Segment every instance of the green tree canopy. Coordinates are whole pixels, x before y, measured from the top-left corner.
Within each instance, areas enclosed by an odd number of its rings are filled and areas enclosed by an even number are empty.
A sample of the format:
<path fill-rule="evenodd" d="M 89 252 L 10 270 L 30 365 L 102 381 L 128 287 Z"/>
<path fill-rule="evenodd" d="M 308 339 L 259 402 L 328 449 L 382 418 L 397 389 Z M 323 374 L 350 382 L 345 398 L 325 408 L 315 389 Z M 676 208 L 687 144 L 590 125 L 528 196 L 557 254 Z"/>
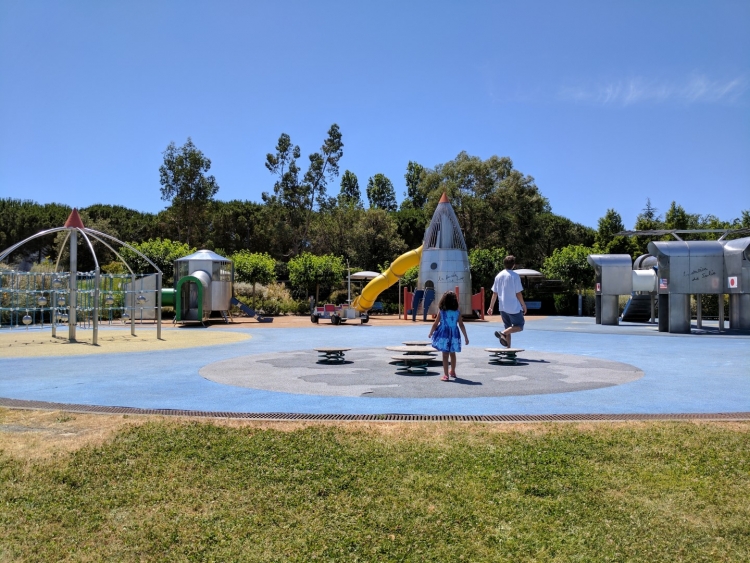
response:
<path fill-rule="evenodd" d="M 276 273 L 275 274 L 276 261 L 267 253 L 252 253 L 242 250 L 231 255 L 231 259 L 234 263 L 235 279 L 237 282 L 267 284 L 275 281 Z"/>
<path fill-rule="evenodd" d="M 392 215 L 381 209 L 368 209 L 362 216 L 360 222 L 350 227 L 351 233 L 352 254 L 351 263 L 356 264 L 366 270 L 377 270 L 379 264 L 390 263 L 408 249 L 398 233 L 397 224 Z"/>
<path fill-rule="evenodd" d="M 279 236 L 284 239 L 289 253 L 296 254 L 303 248 L 310 247 L 309 233 L 316 202 L 320 208 L 329 207 L 326 192 L 327 183 L 339 174 L 339 161 L 343 155 L 343 146 L 342 137 L 338 125 L 334 124 L 329 128 L 328 135 L 319 152 L 309 155 L 309 167 L 302 181 L 299 180 L 300 170 L 296 162 L 301 153 L 298 145 L 292 145 L 289 135 L 282 133 L 277 144 L 275 154 L 267 153 L 265 167 L 279 178 L 274 185 L 273 196 L 265 192 L 261 195 L 264 202 L 271 206 L 282 209 L 286 216 L 284 222 L 279 224 Z"/>
<path fill-rule="evenodd" d="M 340 256 L 329 255 L 317 256 L 308 252 L 304 252 L 289 260 L 288 267 L 289 278 L 292 285 L 307 292 L 315 290 L 316 301 L 319 301 L 320 287 L 329 289 L 343 280 L 345 272 L 345 266 Z"/>
<path fill-rule="evenodd" d="M 683 230 L 701 228 L 699 227 L 700 219 L 700 215 L 687 213 L 683 207 L 672 200 L 670 207 L 666 213 L 664 219 L 664 225 L 666 229 L 672 229 Z"/>
<path fill-rule="evenodd" d="M 52 203 L 41 205 L 30 200 L 24 200 L 9 198 L 0 198 L 0 252 L 43 230 L 63 226 L 71 211 L 71 207 L 62 204 Z M 54 251 L 53 236 L 36 238 L 16 251 L 9 257 L 9 261 L 18 261 L 26 257 L 33 257 L 37 262 L 41 262 L 44 257 Z M 56 257 L 49 256 L 54 260 Z"/>
<path fill-rule="evenodd" d="M 128 243 L 133 247 L 146 256 L 162 271 L 163 277 L 162 283 L 164 287 L 174 286 L 174 261 L 194 253 L 196 249 L 184 243 L 167 239 L 155 238 L 141 243 L 135 242 Z M 138 255 L 125 246 L 120 253 L 123 258 L 135 272 L 143 273 L 153 271 L 152 267 Z"/>
<path fill-rule="evenodd" d="M 392 183 L 385 175 L 378 173 L 368 179 L 366 191 L 369 203 L 370 209 L 381 209 L 387 211 L 395 211 L 397 207 L 394 188 Z"/>
<path fill-rule="evenodd" d="M 219 189 L 214 176 L 205 174 L 211 169 L 211 162 L 193 143 L 189 136 L 187 142 L 178 149 L 172 141 L 163 153 L 164 163 L 159 167 L 162 199 L 171 201 L 175 224 L 181 240 L 188 244 L 200 245 L 204 242 L 201 238 L 205 228 L 207 210 Z"/>
<path fill-rule="evenodd" d="M 578 245 L 572 245 L 556 249 L 550 257 L 546 258 L 540 271 L 549 279 L 564 280 L 570 287 L 581 290 L 592 286 L 594 281 L 594 271 L 588 262 L 588 256 L 596 251 L 592 248 Z"/>
<path fill-rule="evenodd" d="M 407 189 L 405 193 L 405 197 L 401 205 L 402 209 L 412 208 L 413 209 L 422 209 L 427 201 L 427 196 L 420 181 L 426 172 L 425 168 L 416 162 L 409 161 L 406 173 L 404 177 Z"/>
<path fill-rule="evenodd" d="M 640 253 L 636 241 L 628 237 L 616 234 L 625 230 L 621 217 L 617 211 L 613 209 L 608 209 L 604 216 L 598 220 L 598 229 L 595 238 L 595 248 L 597 252 L 608 254 L 628 254 L 634 257 Z"/>
<path fill-rule="evenodd" d="M 443 193 L 447 194 L 459 220 L 468 248 L 490 248 L 503 246 L 517 257 L 519 263 L 534 265 L 541 259 L 536 241 L 543 235 L 539 217 L 550 210 L 548 201 L 541 195 L 532 177 L 515 170 L 511 158 L 493 156 L 486 160 L 461 152 L 455 159 L 427 171 L 420 179 L 420 189 L 428 194 L 427 215 L 431 216 Z"/>
<path fill-rule="evenodd" d="M 344 206 L 353 206 L 359 208 L 363 207 L 359 185 L 357 176 L 347 169 L 342 176 L 340 186 L 340 192 L 338 196 L 338 204 Z"/>
<path fill-rule="evenodd" d="M 419 272 L 419 266 L 414 266 L 405 272 L 401 279 L 401 285 L 405 287 L 411 287 L 413 291 L 417 287 Z"/>
<path fill-rule="evenodd" d="M 496 276 L 500 271 L 504 269 L 504 260 L 507 255 L 505 248 L 482 249 L 472 249 L 468 256 L 470 265 L 472 281 L 472 291 L 477 292 L 483 287 L 488 289 L 492 287 Z"/>
<path fill-rule="evenodd" d="M 276 262 L 268 253 L 251 253 L 247 251 L 240 251 L 235 253 L 230 257 L 234 265 L 235 281 L 250 283 L 253 285 L 253 306 L 255 306 L 255 285 L 258 283 L 266 285 L 276 280 Z"/>

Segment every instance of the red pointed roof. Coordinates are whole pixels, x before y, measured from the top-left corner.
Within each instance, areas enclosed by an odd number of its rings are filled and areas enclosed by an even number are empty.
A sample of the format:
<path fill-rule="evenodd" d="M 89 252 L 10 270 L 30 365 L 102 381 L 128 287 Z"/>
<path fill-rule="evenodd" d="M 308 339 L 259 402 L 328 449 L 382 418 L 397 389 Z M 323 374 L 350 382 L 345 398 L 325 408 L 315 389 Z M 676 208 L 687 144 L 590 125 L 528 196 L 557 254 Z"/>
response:
<path fill-rule="evenodd" d="M 442 195 L 440 201 L 439 199 L 439 203 L 449 203 L 449 200 L 445 192 Z"/>
<path fill-rule="evenodd" d="M 73 208 L 71 213 L 65 223 L 63 227 L 70 228 L 76 228 L 83 229 L 84 227 L 83 223 L 77 210 L 77 208 Z"/>

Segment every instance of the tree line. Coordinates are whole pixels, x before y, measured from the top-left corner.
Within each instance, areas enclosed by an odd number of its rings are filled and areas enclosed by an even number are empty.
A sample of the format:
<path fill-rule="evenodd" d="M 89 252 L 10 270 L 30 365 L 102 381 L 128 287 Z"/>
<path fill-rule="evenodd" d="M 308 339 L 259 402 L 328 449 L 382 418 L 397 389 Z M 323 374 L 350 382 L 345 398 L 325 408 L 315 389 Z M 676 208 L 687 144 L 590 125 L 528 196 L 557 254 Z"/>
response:
<path fill-rule="evenodd" d="M 398 206 L 393 182 L 381 173 L 367 179 L 363 196 L 357 174 L 347 169 L 340 173 L 344 152 L 343 136 L 337 124 L 331 125 L 319 149 L 308 155 L 304 166 L 301 149 L 283 132 L 265 159 L 270 189 L 264 192 L 260 202 L 242 200 L 222 201 L 216 198 L 220 191 L 218 180 L 210 174 L 211 160 L 188 139 L 180 148 L 172 141 L 165 150 L 158 173 L 161 197 L 168 204 L 160 213 L 147 213 L 117 205 L 97 204 L 79 210 L 85 225 L 149 249 L 169 271 L 175 253 L 203 247 L 229 257 L 262 254 L 274 261 L 276 279 L 290 280 L 290 261 L 303 256 L 331 256 L 355 269 L 383 271 L 401 252 L 421 246 L 424 232 L 443 192 L 450 198 L 472 255 L 472 263 L 482 280 L 502 266 L 495 258 L 504 252 L 515 254 L 518 265 L 539 270 L 576 288 L 588 283 L 588 269 L 573 267 L 585 252 L 626 253 L 636 256 L 644 252 L 650 238 L 617 236 L 625 227 L 617 211 L 609 208 L 594 230 L 554 213 L 532 177 L 514 168 L 511 158 L 495 156 L 485 159 L 462 152 L 450 161 L 430 168 L 409 160 L 405 171 L 403 201 Z M 0 250 L 45 229 L 62 226 L 71 210 L 69 205 L 0 198 Z M 633 229 L 750 228 L 750 211 L 742 211 L 740 217 L 726 221 L 710 215 L 690 214 L 674 201 L 662 218 L 648 200 Z M 61 240 L 39 239 L 24 247 L 24 259 L 34 262 L 57 253 Z M 100 262 L 115 261 L 103 247 Z M 84 269 L 86 252 L 78 253 Z"/>

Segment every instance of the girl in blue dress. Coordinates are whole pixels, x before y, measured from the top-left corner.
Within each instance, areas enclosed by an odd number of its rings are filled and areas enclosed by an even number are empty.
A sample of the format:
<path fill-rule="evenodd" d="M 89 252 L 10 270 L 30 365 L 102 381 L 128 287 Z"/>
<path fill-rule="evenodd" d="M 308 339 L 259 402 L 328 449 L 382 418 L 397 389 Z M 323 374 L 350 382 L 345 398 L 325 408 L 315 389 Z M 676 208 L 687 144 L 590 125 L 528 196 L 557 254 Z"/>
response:
<path fill-rule="evenodd" d="M 456 353 L 461 351 L 461 333 L 463 333 L 465 344 L 469 345 L 469 340 L 462 320 L 457 297 L 455 291 L 447 291 L 442 297 L 439 303 L 439 311 L 428 336 L 432 341 L 432 346 L 442 352 L 442 358 L 444 373 L 441 381 L 447 381 L 451 378 L 456 379 Z M 449 368 L 449 358 L 450 360 L 450 371 Z"/>

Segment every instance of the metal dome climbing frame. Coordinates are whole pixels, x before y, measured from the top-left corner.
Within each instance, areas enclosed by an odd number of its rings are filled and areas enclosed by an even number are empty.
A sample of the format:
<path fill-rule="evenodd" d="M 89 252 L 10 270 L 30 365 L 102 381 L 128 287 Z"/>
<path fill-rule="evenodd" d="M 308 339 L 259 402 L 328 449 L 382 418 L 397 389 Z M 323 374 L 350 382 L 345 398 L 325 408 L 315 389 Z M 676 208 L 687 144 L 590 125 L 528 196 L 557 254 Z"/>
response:
<path fill-rule="evenodd" d="M 112 236 L 84 226 L 77 210 L 73 209 L 64 226 L 42 231 L 14 245 L 0 253 L 0 262 L 31 240 L 64 231 L 68 231 L 62 249 L 69 241 L 70 268 L 68 272 L 59 272 L 61 253 L 57 256 L 54 272 L 35 273 L 10 270 L 0 271 L 0 327 L 6 316 L 12 329 L 14 317 L 17 323 L 20 313 L 25 312 L 20 321 L 28 328 L 38 315 L 43 328 L 46 308 L 52 332 L 55 337 L 57 324 L 68 322 L 68 341 L 76 342 L 76 326 L 80 321 L 92 323 L 94 345 L 98 344 L 98 327 L 102 312 L 108 312 L 109 322 L 118 312 L 123 322 L 130 321 L 131 334 L 135 335 L 135 312 L 140 305 L 142 316 L 144 307 L 150 301 L 147 295 L 153 293 L 157 333 L 157 338 L 161 340 L 161 298 L 162 272 L 149 258 L 128 244 Z M 140 290 L 136 289 L 137 275 L 123 257 L 110 243 L 114 243 L 127 248 L 142 258 L 154 268 L 156 278 L 155 289 L 144 289 L 142 276 Z M 100 243 L 107 248 L 123 263 L 130 274 L 102 274 L 92 240 Z M 79 272 L 77 268 L 77 250 L 79 233 L 83 238 L 92 255 L 95 265 L 94 272 Z"/>

